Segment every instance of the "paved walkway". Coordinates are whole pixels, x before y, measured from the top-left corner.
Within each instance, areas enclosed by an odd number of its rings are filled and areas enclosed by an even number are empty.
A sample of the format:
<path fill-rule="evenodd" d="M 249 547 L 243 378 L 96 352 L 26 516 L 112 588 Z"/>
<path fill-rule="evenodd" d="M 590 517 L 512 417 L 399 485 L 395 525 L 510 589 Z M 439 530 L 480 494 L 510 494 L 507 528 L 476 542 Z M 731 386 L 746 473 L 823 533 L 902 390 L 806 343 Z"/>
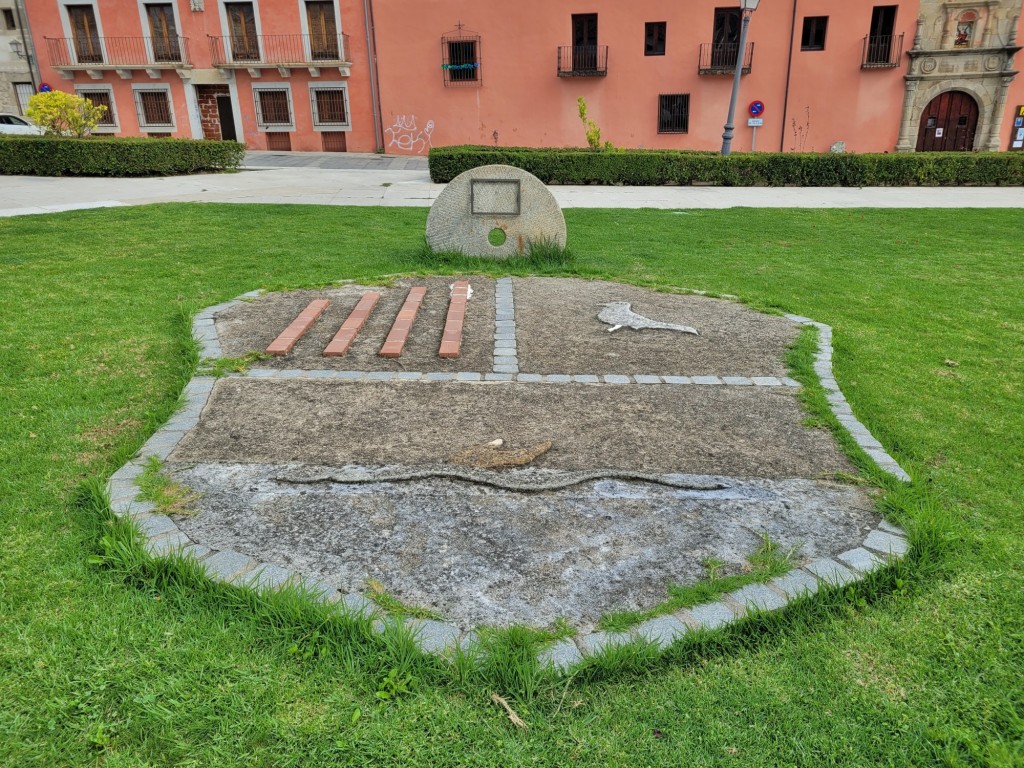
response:
<path fill-rule="evenodd" d="M 176 202 L 265 203 L 428 207 L 444 186 L 430 182 L 424 158 L 359 154 L 250 152 L 242 172 L 133 179 L 109 178 L 52 178 L 0 175 L 0 216 L 56 212 L 76 209 Z M 792 188 L 553 186 L 552 191 L 562 207 L 600 208 L 718 209 L 736 207 L 784 208 L 1024 208 L 1024 187 L 936 188 Z"/>
<path fill-rule="evenodd" d="M 287 152 L 248 151 L 242 167 L 251 168 L 312 168 L 334 170 L 417 170 L 426 172 L 428 168 L 426 156 L 404 156 L 362 153 Z"/>

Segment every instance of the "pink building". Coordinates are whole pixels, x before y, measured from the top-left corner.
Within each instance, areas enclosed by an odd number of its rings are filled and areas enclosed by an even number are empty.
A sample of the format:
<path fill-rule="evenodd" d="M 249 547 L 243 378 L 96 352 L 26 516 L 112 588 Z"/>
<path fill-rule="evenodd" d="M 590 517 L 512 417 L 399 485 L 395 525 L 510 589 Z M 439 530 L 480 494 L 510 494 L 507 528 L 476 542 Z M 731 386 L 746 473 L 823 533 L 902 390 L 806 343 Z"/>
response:
<path fill-rule="evenodd" d="M 138 135 L 236 139 L 258 149 L 321 151 L 374 151 L 376 146 L 362 1 L 352 0 L 33 0 L 27 8 L 43 81 L 56 89 L 75 91 L 109 107 L 106 122 L 99 130 L 120 135 Z"/>
<path fill-rule="evenodd" d="M 585 146 L 577 103 L 582 96 L 604 140 L 621 147 L 719 149 L 737 59 L 744 70 L 736 119 L 735 151 L 875 151 L 1015 149 L 1024 84 L 1012 67 L 1021 28 L 1021 0 L 966 1 L 898 0 L 887 5 L 829 0 L 763 0 L 751 18 L 747 46 L 739 51 L 741 19 L 738 1 L 592 0 L 562 3 L 522 0 L 516 4 L 434 0 L 31 0 L 28 13 L 42 80 L 59 89 L 74 90 L 112 107 L 105 130 L 124 135 L 145 134 L 238 139 L 259 150 L 427 152 L 431 146 L 464 143 L 530 146 Z M 764 108 L 756 117 L 747 108 L 757 100 Z"/>

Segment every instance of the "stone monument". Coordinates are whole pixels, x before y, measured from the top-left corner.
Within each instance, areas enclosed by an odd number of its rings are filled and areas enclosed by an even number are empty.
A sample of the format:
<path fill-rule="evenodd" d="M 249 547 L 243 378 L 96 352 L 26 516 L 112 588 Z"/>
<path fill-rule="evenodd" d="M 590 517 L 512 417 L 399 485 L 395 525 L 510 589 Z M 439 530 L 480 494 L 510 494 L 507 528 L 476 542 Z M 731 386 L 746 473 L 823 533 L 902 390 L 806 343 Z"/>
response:
<path fill-rule="evenodd" d="M 426 239 L 433 251 L 458 251 L 467 255 L 506 258 L 515 254 L 528 253 L 534 244 L 548 243 L 563 247 L 566 243 L 566 226 L 562 212 L 553 195 L 538 178 L 521 169 L 505 165 L 486 165 L 464 172 L 451 181 L 442 191 L 431 207 L 426 226 Z"/>

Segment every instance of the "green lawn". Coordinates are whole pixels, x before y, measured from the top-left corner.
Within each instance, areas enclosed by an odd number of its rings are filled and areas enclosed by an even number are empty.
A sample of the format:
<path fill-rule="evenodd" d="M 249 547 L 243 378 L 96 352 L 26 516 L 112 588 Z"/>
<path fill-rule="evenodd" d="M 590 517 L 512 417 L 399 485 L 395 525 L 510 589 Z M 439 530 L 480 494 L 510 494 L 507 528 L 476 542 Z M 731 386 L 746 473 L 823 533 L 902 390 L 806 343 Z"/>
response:
<path fill-rule="evenodd" d="M 836 374 L 857 415 L 955 520 L 955 538 L 934 570 L 890 593 L 801 617 L 692 652 L 582 680 L 517 687 L 512 674 L 504 694 L 530 727 L 516 729 L 478 681 L 453 677 L 422 661 L 407 668 L 410 694 L 386 679 L 401 651 L 373 652 L 326 640 L 302 622 L 254 609 L 228 590 L 198 589 L 167 574 L 153 579 L 89 563 L 107 526 L 81 499 L 84 481 L 113 472 L 172 411 L 190 366 L 183 315 L 258 287 L 294 287 L 419 269 L 425 209 L 169 205 L 0 219 L 0 517 L 6 537 L 0 549 L 0 766 L 568 765 L 621 766 L 1024 765 L 1024 343 L 1024 269 L 1019 211 L 566 211 L 576 274 L 736 294 L 755 305 L 806 315 L 835 326 Z M 379 705 L 377 691 L 397 695 Z"/>

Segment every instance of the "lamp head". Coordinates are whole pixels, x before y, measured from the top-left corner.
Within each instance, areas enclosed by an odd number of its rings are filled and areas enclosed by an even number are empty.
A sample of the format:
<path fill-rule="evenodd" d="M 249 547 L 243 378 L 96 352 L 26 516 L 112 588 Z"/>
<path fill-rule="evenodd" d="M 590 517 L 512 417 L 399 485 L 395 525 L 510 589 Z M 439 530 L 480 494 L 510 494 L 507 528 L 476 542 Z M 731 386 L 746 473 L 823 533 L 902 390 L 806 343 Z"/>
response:
<path fill-rule="evenodd" d="M 20 58 L 24 58 L 24 46 L 21 40 L 14 39 L 10 41 L 10 47 L 16 56 Z"/>
<path fill-rule="evenodd" d="M 758 8 L 759 0 L 740 0 L 740 6 L 742 11 L 754 11 Z"/>

